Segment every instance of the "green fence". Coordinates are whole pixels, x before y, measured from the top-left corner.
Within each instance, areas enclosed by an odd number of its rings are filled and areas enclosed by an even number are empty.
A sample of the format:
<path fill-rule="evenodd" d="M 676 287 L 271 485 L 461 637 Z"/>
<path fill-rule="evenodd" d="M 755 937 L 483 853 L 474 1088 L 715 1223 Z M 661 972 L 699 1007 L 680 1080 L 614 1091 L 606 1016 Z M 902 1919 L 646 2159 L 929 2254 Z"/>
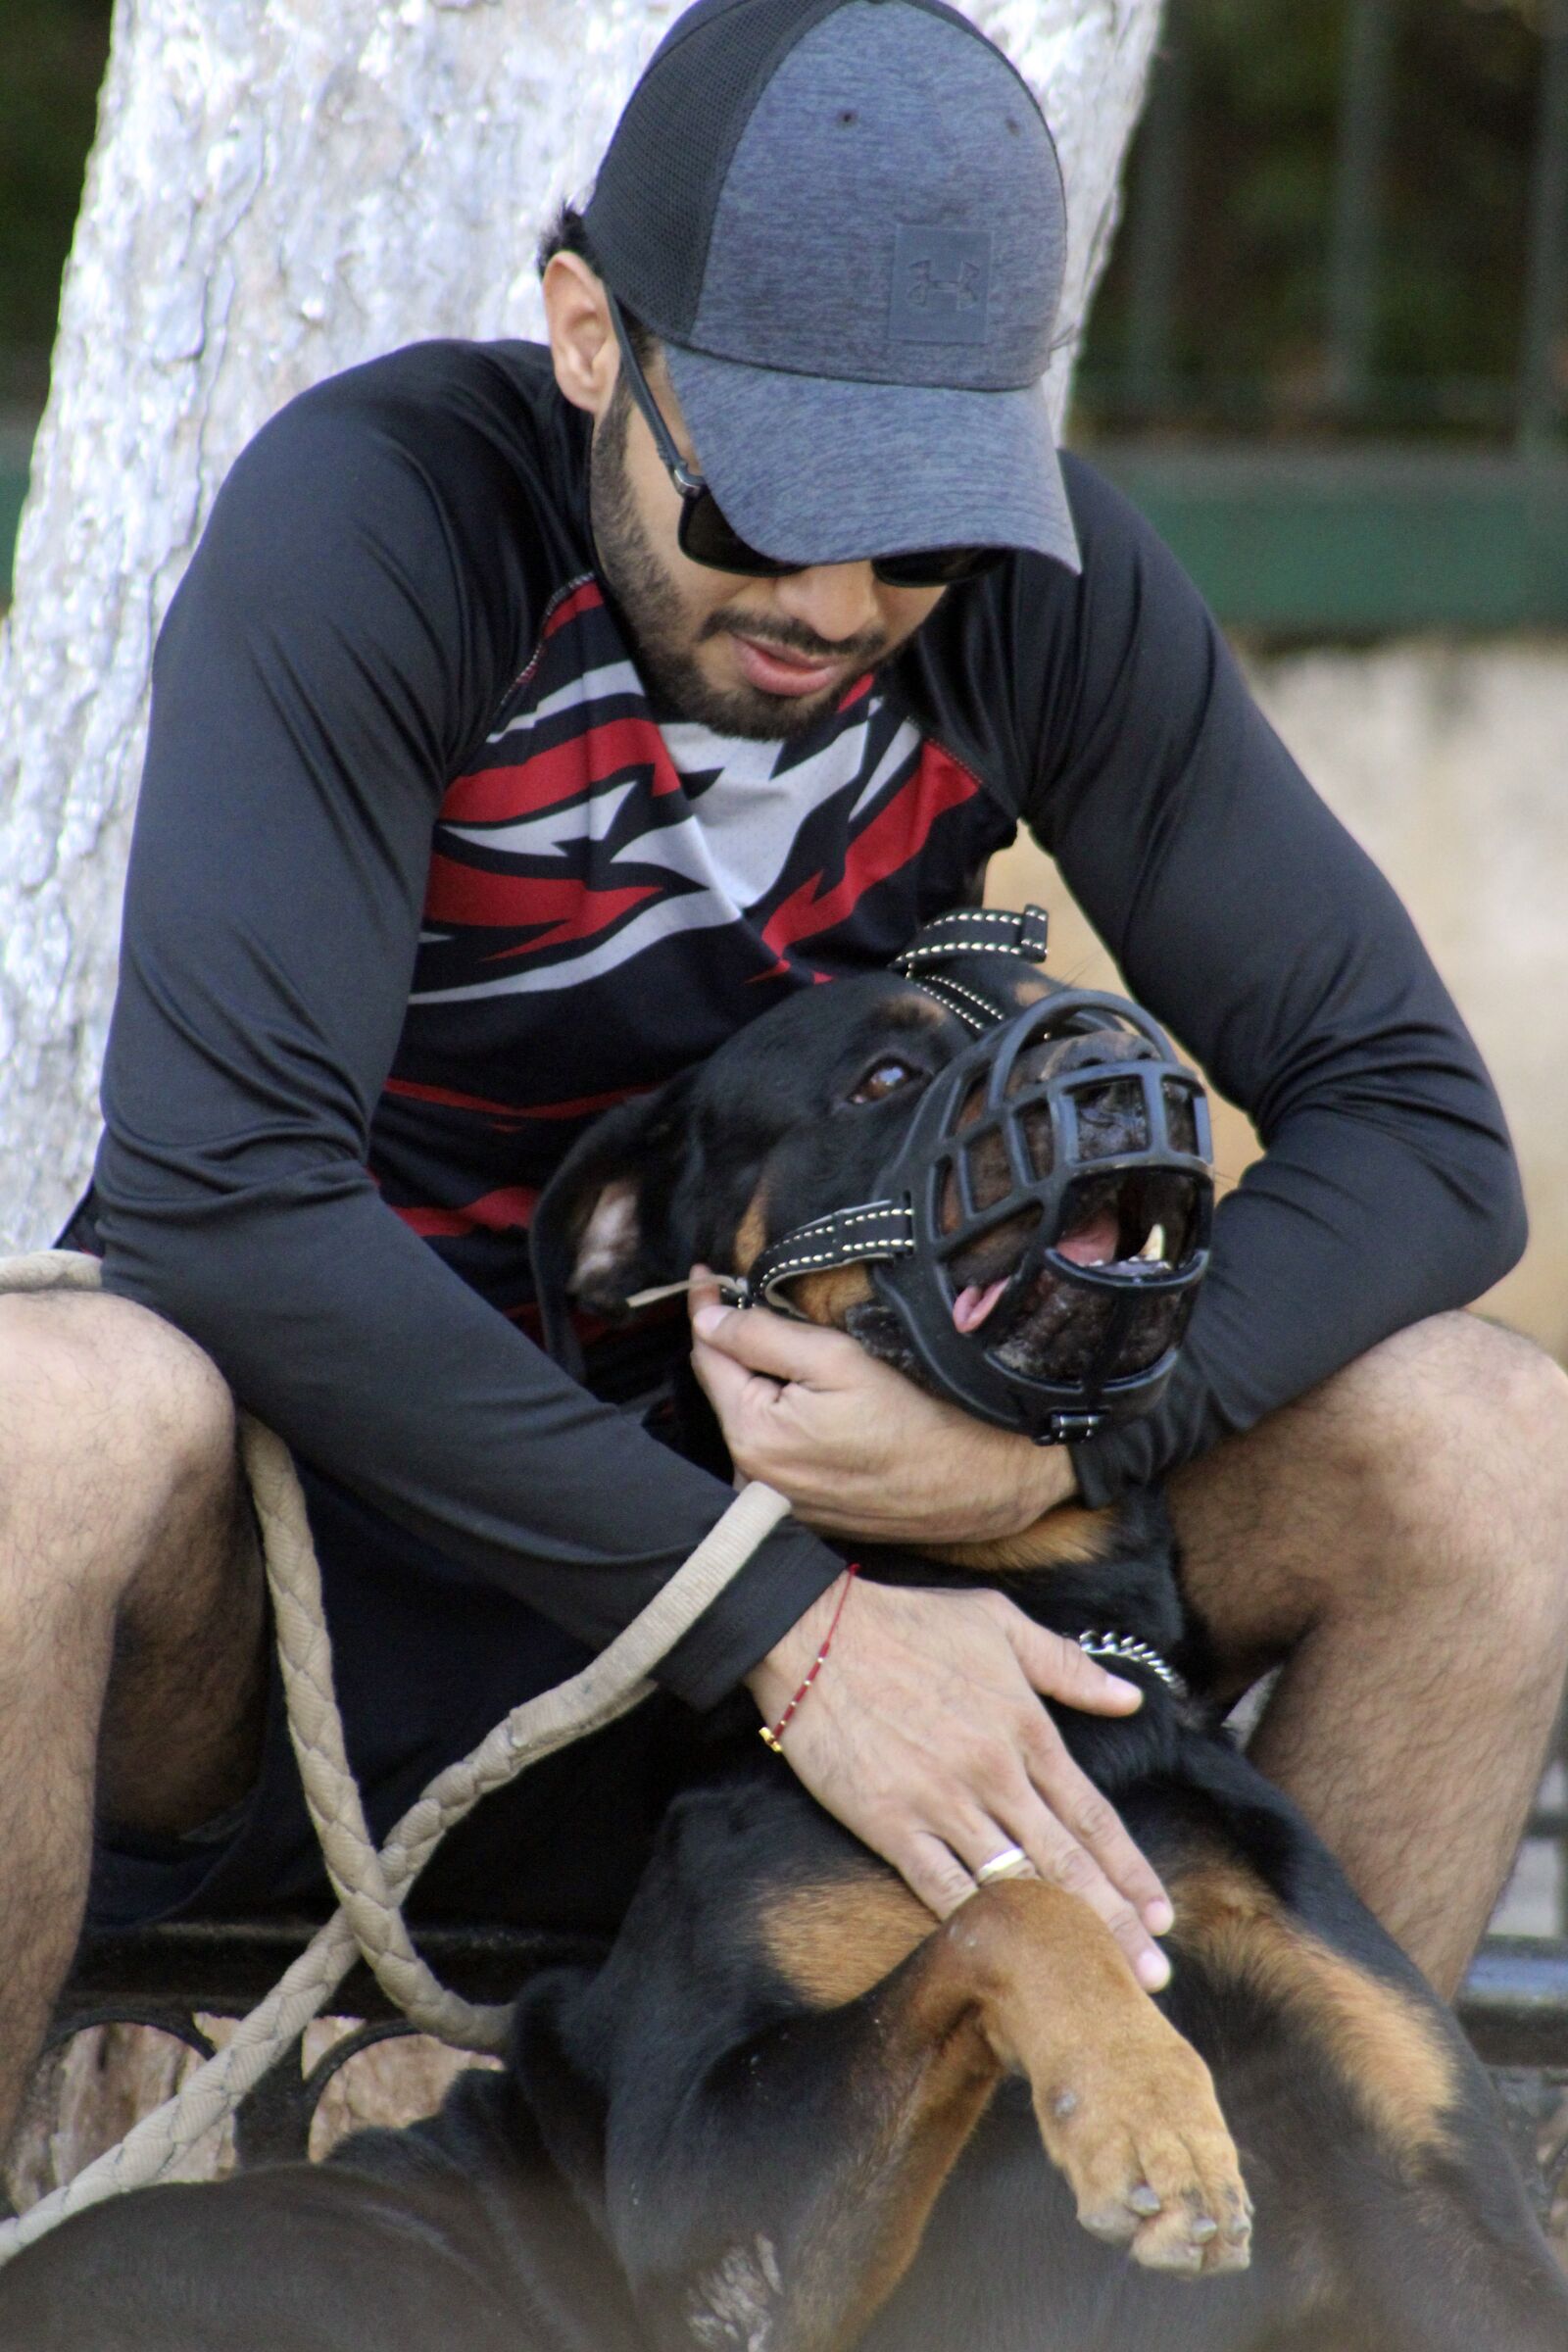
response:
<path fill-rule="evenodd" d="M 1568 626 L 1568 0 L 1348 0 L 1302 9 L 1297 0 L 1168 0 L 1163 38 L 1128 174 L 1125 221 L 1079 369 L 1078 435 L 1161 527 L 1228 621 L 1268 631 L 1356 633 L 1407 627 Z"/>
<path fill-rule="evenodd" d="M 1486 630 L 1568 627 L 1568 465 L 1559 461 L 1376 446 L 1331 452 L 1222 444 L 1176 450 L 1113 441 L 1094 454 L 1173 547 L 1227 625 L 1277 636 L 1352 638 L 1424 628 Z"/>

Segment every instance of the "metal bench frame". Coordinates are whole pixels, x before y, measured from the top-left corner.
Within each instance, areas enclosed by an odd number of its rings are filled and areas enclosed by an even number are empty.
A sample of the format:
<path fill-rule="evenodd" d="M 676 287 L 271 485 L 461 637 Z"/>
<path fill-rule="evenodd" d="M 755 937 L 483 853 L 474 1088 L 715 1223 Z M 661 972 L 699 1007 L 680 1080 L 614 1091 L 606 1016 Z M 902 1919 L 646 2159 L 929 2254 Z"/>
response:
<path fill-rule="evenodd" d="M 50 2035 L 51 2048 L 91 2025 L 139 2024 L 168 2033 L 206 2056 L 213 2046 L 197 2020 L 202 2016 L 243 2016 L 264 1996 L 310 1938 L 314 1921 L 182 1922 L 94 1936 L 84 1943 Z M 1535 2134 L 1568 2088 L 1568 1940 L 1493 1936 L 1481 1948 L 1457 2005 L 1461 2021 L 1481 2058 L 1494 2071 L 1522 2161 L 1544 2199 L 1552 2184 L 1538 2180 Z M 236 2146 L 241 2164 L 305 2158 L 316 2107 L 331 2079 L 359 2050 L 415 2030 L 392 2010 L 368 1972 L 358 1968 L 331 2001 L 333 2014 L 361 2020 L 309 2070 L 285 2057 L 250 2093 L 236 2116 Z M 506 2001 L 537 1968 L 600 1957 L 602 1944 L 509 1928 L 431 1926 L 420 1929 L 417 1942 L 439 1975 L 475 2000 Z"/>
<path fill-rule="evenodd" d="M 91 2026 L 139 2025 L 170 2034 L 206 2057 L 215 2046 L 199 2023 L 200 2017 L 244 2017 L 270 1991 L 316 1932 L 318 1920 L 277 1919 L 179 1923 L 92 1936 L 82 1945 L 45 2046 L 50 2051 Z M 254 2087 L 235 2112 L 235 2145 L 241 2165 L 306 2158 L 316 2106 L 334 2076 L 358 2051 L 416 2030 L 392 2007 L 368 1970 L 359 1966 L 330 2000 L 330 2015 L 362 2020 L 306 2071 L 297 2044 Z M 424 1926 L 418 1931 L 418 1946 L 440 1977 L 476 2001 L 508 2002 L 530 1974 L 543 1967 L 599 1958 L 603 1943 L 497 1927 Z"/>

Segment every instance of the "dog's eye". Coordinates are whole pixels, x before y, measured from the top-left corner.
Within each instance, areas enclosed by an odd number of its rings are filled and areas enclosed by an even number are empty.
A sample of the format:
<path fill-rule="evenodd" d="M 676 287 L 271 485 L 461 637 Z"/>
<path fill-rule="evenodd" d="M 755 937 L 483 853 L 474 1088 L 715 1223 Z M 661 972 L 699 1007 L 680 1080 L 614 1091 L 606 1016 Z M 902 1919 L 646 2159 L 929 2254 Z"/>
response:
<path fill-rule="evenodd" d="M 881 1061 L 863 1076 L 848 1099 L 857 1103 L 878 1102 L 922 1075 L 905 1062 L 890 1058 Z"/>

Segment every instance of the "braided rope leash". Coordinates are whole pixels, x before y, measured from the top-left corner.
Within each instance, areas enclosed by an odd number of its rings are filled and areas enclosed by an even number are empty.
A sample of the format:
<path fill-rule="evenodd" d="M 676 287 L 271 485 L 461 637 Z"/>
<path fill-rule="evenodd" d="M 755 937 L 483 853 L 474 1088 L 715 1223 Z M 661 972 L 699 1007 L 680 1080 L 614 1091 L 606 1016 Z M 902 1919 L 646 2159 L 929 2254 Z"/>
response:
<path fill-rule="evenodd" d="M 482 1798 L 548 1755 L 620 1718 L 652 1692 L 652 1671 L 739 1572 L 789 1508 L 784 1498 L 760 1484 L 749 1485 L 688 1559 L 634 1621 L 575 1677 L 520 1704 L 468 1755 L 438 1774 L 375 1850 L 348 1761 L 333 1690 L 331 1651 L 322 1613 L 319 1573 L 299 1482 L 284 1444 L 248 1415 L 241 1418 L 241 1446 L 257 1513 L 272 1600 L 292 1736 L 310 1808 L 340 1907 L 220 2051 L 195 2071 L 178 2092 L 72 2180 L 0 2228 L 0 2263 L 74 2212 L 111 2195 L 165 2180 L 207 2133 L 222 2123 L 297 2037 L 361 1955 L 413 2024 L 464 2049 L 494 2050 L 503 2042 L 510 2010 L 470 2004 L 441 1985 L 415 1950 L 401 1916 L 401 1903 L 441 1840 Z M 41 1251 L 0 1262 L 0 1293 L 99 1288 L 98 1262 L 73 1251 Z"/>

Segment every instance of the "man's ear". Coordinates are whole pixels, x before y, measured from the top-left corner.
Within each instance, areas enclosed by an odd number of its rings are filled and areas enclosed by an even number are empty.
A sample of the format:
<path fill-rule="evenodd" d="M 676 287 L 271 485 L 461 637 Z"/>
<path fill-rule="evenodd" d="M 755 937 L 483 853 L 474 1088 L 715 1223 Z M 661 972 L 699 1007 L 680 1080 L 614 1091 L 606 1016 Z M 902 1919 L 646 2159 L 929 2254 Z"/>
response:
<path fill-rule="evenodd" d="M 530 1231 L 530 1250 L 546 1348 L 566 1370 L 580 1376 L 583 1356 L 569 1318 L 572 1306 L 584 1306 L 614 1317 L 637 1291 L 686 1277 L 691 1245 L 672 1230 L 670 1211 L 687 1143 L 685 1118 L 690 1080 L 683 1074 L 653 1095 L 618 1105 L 596 1122 L 567 1154 L 538 1200 Z"/>
<path fill-rule="evenodd" d="M 546 267 L 542 290 L 554 368 L 559 387 L 568 401 L 598 419 L 609 408 L 619 368 L 618 350 L 602 284 L 590 267 L 576 254 L 557 252 Z"/>

